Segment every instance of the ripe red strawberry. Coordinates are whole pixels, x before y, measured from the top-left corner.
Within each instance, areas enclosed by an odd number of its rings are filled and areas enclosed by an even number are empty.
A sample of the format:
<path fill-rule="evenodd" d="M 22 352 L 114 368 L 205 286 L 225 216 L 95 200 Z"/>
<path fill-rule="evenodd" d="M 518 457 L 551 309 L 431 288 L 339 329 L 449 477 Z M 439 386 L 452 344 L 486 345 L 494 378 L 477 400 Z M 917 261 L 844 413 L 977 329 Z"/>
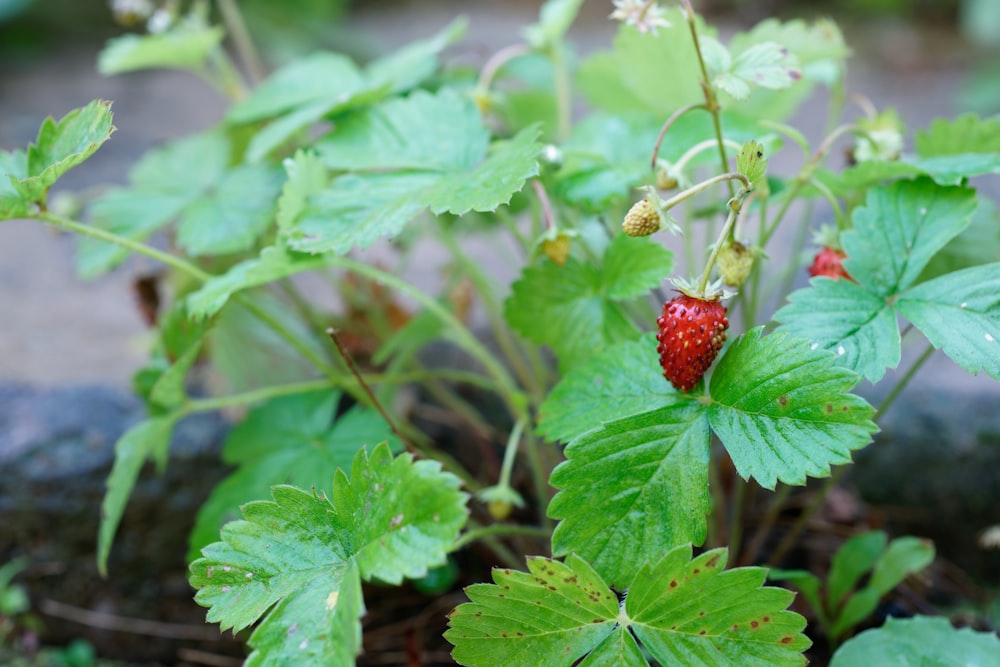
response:
<path fill-rule="evenodd" d="M 823 246 L 819 252 L 815 255 L 813 262 L 808 269 L 809 275 L 813 277 L 820 276 L 824 276 L 834 279 L 845 278 L 849 280 L 854 280 L 843 267 L 842 262 L 846 256 L 843 251 L 827 246 Z"/>
<path fill-rule="evenodd" d="M 664 370 L 664 375 L 674 387 L 684 392 L 691 391 L 714 361 L 726 340 L 729 323 L 726 314 L 727 310 L 718 297 L 706 299 L 682 294 L 664 304 L 662 314 L 657 321 L 659 331 L 657 335 L 660 364 Z"/>

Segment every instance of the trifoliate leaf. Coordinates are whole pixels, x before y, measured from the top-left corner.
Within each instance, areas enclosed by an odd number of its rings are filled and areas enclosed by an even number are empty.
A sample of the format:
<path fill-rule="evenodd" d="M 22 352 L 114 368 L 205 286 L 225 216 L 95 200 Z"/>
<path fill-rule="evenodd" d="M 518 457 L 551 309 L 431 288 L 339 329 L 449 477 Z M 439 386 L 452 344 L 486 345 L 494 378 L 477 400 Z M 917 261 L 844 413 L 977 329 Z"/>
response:
<path fill-rule="evenodd" d="M 126 35 L 109 40 L 98 56 L 97 68 L 100 73 L 106 76 L 145 69 L 164 68 L 199 70 L 204 67 L 208 57 L 222 42 L 224 34 L 222 27 L 197 26 L 182 24 L 164 33 L 143 35 Z"/>
<path fill-rule="evenodd" d="M 368 455 L 364 449 L 356 455 L 350 477 L 339 471 L 334 479 L 332 500 L 287 485 L 273 488 L 274 502 L 253 502 L 242 507 L 245 520 L 226 524 L 221 541 L 204 548 L 205 557 L 192 563 L 191 584 L 198 589 L 196 601 L 209 608 L 208 620 L 239 630 L 263 618 L 249 643 L 259 654 L 250 658 L 250 664 L 283 664 L 314 665 L 347 664 L 359 646 L 358 618 L 363 609 L 357 579 L 399 583 L 405 577 L 423 577 L 428 567 L 442 564 L 466 519 L 465 495 L 459 491 L 460 480 L 440 470 L 440 464 L 426 460 L 415 462 L 409 454 L 393 458 L 387 446 L 379 445 Z M 347 610 L 337 614 L 342 600 Z M 302 647 L 312 652 L 303 659 Z"/>
<path fill-rule="evenodd" d="M 107 575 L 107 562 L 113 539 L 124 511 L 125 506 L 145 461 L 150 457 L 163 459 L 169 447 L 172 430 L 177 419 L 176 414 L 148 419 L 132 427 L 115 444 L 115 460 L 107 482 L 107 489 L 102 503 L 101 518 L 98 536 L 97 559 L 98 568 L 102 575 Z"/>
<path fill-rule="evenodd" d="M 724 63 L 724 70 L 714 74 L 712 85 L 739 101 L 747 99 L 755 86 L 773 89 L 787 88 L 802 77 L 797 60 L 786 48 L 775 42 L 764 42 L 756 44 L 733 56 L 730 63 Z"/>
<path fill-rule="evenodd" d="M 617 301 L 628 296 L 640 294 L 659 285 L 671 270 L 671 254 L 661 246 L 644 238 L 635 238 L 619 235 L 610 244 L 599 267 L 570 258 L 563 267 L 548 260 L 526 268 L 521 277 L 512 287 L 512 293 L 505 303 L 505 315 L 510 325 L 527 338 L 537 343 L 549 345 L 558 355 L 561 369 L 567 370 L 611 344 L 627 339 L 638 339 L 639 331 L 626 317 Z M 628 266 L 634 267 L 635 274 L 628 273 Z"/>
<path fill-rule="evenodd" d="M 707 527 L 706 517 L 711 508 L 708 486 L 708 474 L 710 434 L 703 406 L 692 400 L 680 404 L 655 410 L 609 423 L 574 440 L 565 450 L 567 461 L 559 465 L 552 474 L 550 483 L 560 490 L 550 503 L 548 512 L 551 517 L 561 520 L 552 537 L 553 555 L 577 554 L 584 558 L 616 589 L 624 590 L 642 566 L 679 544 L 704 542 Z"/>
<path fill-rule="evenodd" d="M 663 376 L 658 361 L 655 336 L 649 333 L 637 341 L 626 341 L 613 345 L 565 374 L 540 407 L 538 431 L 549 439 L 568 442 L 606 422 L 615 421 L 629 415 L 639 414 L 672 404 L 680 398 L 678 393 Z"/>
<path fill-rule="evenodd" d="M 566 33 L 575 19 L 584 0 L 546 0 L 540 10 L 538 23 L 525 27 L 522 31 L 527 42 L 536 50 L 545 50 L 553 47 L 563 40 Z"/>
<path fill-rule="evenodd" d="M 524 181 L 538 173 L 538 128 L 527 128 L 508 141 L 495 143 L 487 156 L 489 135 L 473 102 L 448 89 L 434 96 L 422 91 L 346 119 L 331 135 L 317 143 L 321 158 L 328 167 L 363 172 L 343 175 L 318 193 L 306 188 L 306 203 L 296 217 L 282 220 L 292 248 L 306 252 L 345 252 L 356 246 L 366 247 L 379 238 L 395 236 L 411 218 L 429 207 L 436 214 L 449 212 L 460 215 L 472 210 L 493 211 L 523 187 Z"/>
<path fill-rule="evenodd" d="M 32 201 L 43 201 L 48 190 L 62 175 L 88 158 L 108 139 L 115 128 L 112 124 L 111 102 L 96 100 L 85 106 L 71 111 L 57 122 L 51 116 L 42 123 L 35 143 L 30 145 L 26 151 L 24 176 L 12 184 L 23 198 Z M 14 171 L 20 171 L 20 159 L 8 160 L 8 169 L 14 166 Z"/>
<path fill-rule="evenodd" d="M 973 374 L 983 370 L 993 378 L 1000 379 L 1000 350 L 997 345 L 1000 340 L 1000 262 L 949 273 L 917 286 L 902 294 L 896 304 L 898 311 L 918 328 L 936 348 L 940 349 L 961 367 Z"/>
<path fill-rule="evenodd" d="M 908 619 L 889 618 L 882 627 L 868 630 L 844 643 L 835 653 L 831 662 L 831 667 L 854 667 L 858 665 L 913 665 L 923 667 L 995 667 L 1000 650 L 1000 641 L 993 632 L 977 632 L 968 628 L 955 630 L 945 617 L 918 617 Z"/>
<path fill-rule="evenodd" d="M 217 539 L 222 523 L 238 518 L 238 509 L 243 503 L 268 497 L 272 485 L 289 484 L 303 488 L 316 488 L 326 493 L 338 467 L 347 470 L 359 449 L 366 446 L 370 449 L 381 442 L 388 441 L 395 451 L 399 446 L 390 429 L 377 413 L 356 406 L 334 420 L 340 394 L 330 389 L 274 399 L 256 408 L 231 432 L 223 446 L 223 460 L 238 469 L 217 485 L 199 511 L 190 537 L 189 558 L 197 558 L 202 547 Z"/>
<path fill-rule="evenodd" d="M 445 638 L 455 646 L 453 657 L 459 664 L 476 666 L 511 665 L 649 665 L 635 641 L 640 641 L 644 653 L 660 664 L 721 666 L 728 665 L 778 666 L 806 664 L 802 652 L 811 644 L 801 632 L 806 619 L 786 609 L 794 594 L 786 590 L 762 586 L 766 574 L 763 568 L 724 569 L 727 556 L 725 549 L 712 550 L 691 560 L 691 545 L 682 545 L 645 567 L 626 592 L 623 603 L 585 560 L 571 554 L 565 564 L 539 557 L 529 558 L 527 574 L 506 569 L 493 571 L 494 584 L 477 584 L 466 589 L 471 601 L 453 611 Z"/>
<path fill-rule="evenodd" d="M 744 143 L 737 157 L 737 171 L 749 180 L 753 189 L 758 190 L 767 187 L 766 172 L 768 160 L 764 156 L 763 148 L 761 144 L 755 141 L 749 141 Z"/>
<path fill-rule="evenodd" d="M 631 585 L 625 601 L 625 611 L 631 622 L 631 628 L 642 644 L 660 664 L 707 665 L 753 665 L 763 667 L 807 664 L 803 653 L 812 643 L 802 632 L 807 622 L 803 617 L 786 609 L 794 597 L 791 592 L 781 588 L 763 586 L 766 576 L 765 568 L 747 567 L 725 570 L 728 554 L 727 549 L 713 549 L 691 560 L 691 545 L 682 545 L 672 550 L 659 561 L 646 566 Z"/>
<path fill-rule="evenodd" d="M 669 7 L 664 13 L 664 17 L 672 25 L 658 29 L 658 34 L 643 34 L 633 28 L 623 25 L 615 36 L 613 50 L 600 52 L 586 59 L 580 67 L 577 85 L 591 104 L 600 109 L 614 113 L 646 112 L 659 117 L 667 110 L 704 102 L 704 95 L 700 87 L 700 70 L 689 27 L 682 10 L 677 7 Z M 712 36 L 715 31 L 705 25 L 700 16 L 696 16 L 696 24 L 699 35 Z M 649 81 L 664 81 L 664 72 L 670 73 L 664 85 L 649 85 Z"/>
<path fill-rule="evenodd" d="M 836 365 L 834 355 L 815 348 L 808 339 L 794 337 L 778 332 L 762 338 L 762 328 L 756 328 L 739 337 L 727 347 L 712 376 L 710 386 L 712 404 L 707 408 L 710 424 L 730 455 L 739 474 L 745 479 L 752 477 L 765 488 L 774 488 L 776 481 L 800 485 L 809 477 L 828 476 L 831 465 L 850 462 L 850 451 L 866 446 L 877 429 L 871 419 L 875 411 L 865 400 L 847 392 L 858 382 L 853 372 Z"/>
<path fill-rule="evenodd" d="M 842 243 L 847 256 L 844 262 L 845 269 L 863 286 L 882 296 L 894 294 L 912 285 L 933 255 L 967 226 L 975 209 L 975 191 L 965 188 L 940 186 L 925 178 L 870 189 L 864 207 L 857 208 L 853 216 L 853 229 L 842 234 Z"/>
<path fill-rule="evenodd" d="M 855 210 L 852 228 L 840 236 L 847 255 L 843 266 L 858 284 L 843 280 L 813 279 L 810 286 L 790 294 L 789 304 L 774 314 L 785 332 L 810 338 L 818 346 L 836 352 L 839 362 L 875 383 L 884 375 L 885 369 L 898 365 L 900 358 L 900 340 L 896 316 L 898 295 L 915 282 L 933 256 L 968 226 L 976 206 L 975 192 L 966 188 L 940 186 L 925 177 L 914 181 L 903 181 L 870 189 L 864 206 Z"/>
<path fill-rule="evenodd" d="M 810 339 L 819 348 L 832 351 L 837 355 L 837 363 L 851 369 L 874 383 L 883 377 L 887 368 L 895 368 L 901 360 L 901 337 L 895 311 L 885 299 L 849 280 L 818 277 L 810 280 L 810 287 L 795 291 L 788 297 L 789 303 L 775 313 L 774 319 L 782 324 L 780 331 Z"/>
<path fill-rule="evenodd" d="M 495 584 L 475 584 L 465 589 L 471 603 L 461 604 L 451 613 L 445 638 L 455 646 L 452 655 L 458 664 L 475 666 L 536 664 L 541 665 L 571 664 L 591 651 L 615 631 L 619 613 L 619 599 L 585 560 L 571 555 L 564 563 L 540 557 L 528 557 L 528 573 L 496 568 L 492 574 Z"/>

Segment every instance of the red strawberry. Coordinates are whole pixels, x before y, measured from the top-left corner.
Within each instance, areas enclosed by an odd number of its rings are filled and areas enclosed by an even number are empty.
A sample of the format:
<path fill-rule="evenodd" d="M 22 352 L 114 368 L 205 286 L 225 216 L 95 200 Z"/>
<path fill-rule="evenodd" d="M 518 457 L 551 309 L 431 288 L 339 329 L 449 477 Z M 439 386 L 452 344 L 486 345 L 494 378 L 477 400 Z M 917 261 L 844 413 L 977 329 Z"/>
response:
<path fill-rule="evenodd" d="M 690 392 L 712 364 L 726 339 L 729 323 L 726 317 L 726 308 L 718 298 L 699 298 L 682 294 L 664 304 L 662 314 L 657 321 L 659 331 L 657 335 L 660 363 L 664 370 L 664 375 L 674 387 L 684 392 Z"/>
<path fill-rule="evenodd" d="M 814 277 L 819 276 L 824 276 L 834 279 L 845 278 L 853 281 L 853 278 L 847 273 L 842 264 L 843 260 L 846 256 L 844 252 L 828 246 L 824 246 L 815 256 L 812 264 L 808 269 L 809 275 Z"/>

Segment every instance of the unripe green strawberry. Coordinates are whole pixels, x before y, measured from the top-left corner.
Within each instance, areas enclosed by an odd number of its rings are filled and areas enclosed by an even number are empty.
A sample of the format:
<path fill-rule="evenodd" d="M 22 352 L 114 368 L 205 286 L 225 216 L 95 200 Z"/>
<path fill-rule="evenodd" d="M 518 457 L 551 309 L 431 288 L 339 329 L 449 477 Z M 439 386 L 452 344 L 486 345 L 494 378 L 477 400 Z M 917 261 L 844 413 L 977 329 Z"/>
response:
<path fill-rule="evenodd" d="M 656 174 L 656 187 L 660 190 L 672 190 L 678 187 L 679 183 L 677 179 L 668 173 L 666 169 L 660 168 Z"/>
<path fill-rule="evenodd" d="M 569 235 L 563 234 L 558 234 L 553 238 L 543 240 L 541 245 L 543 253 L 551 260 L 559 266 L 564 266 L 569 258 L 571 247 L 571 239 Z"/>
<path fill-rule="evenodd" d="M 717 260 L 720 276 L 725 284 L 735 287 L 741 287 L 749 276 L 754 262 L 754 257 L 752 251 L 740 242 L 734 240 L 726 243 L 720 251 Z"/>
<path fill-rule="evenodd" d="M 644 198 L 633 205 L 625 216 L 622 225 L 623 232 L 629 236 L 637 237 L 648 236 L 660 230 L 662 219 L 656 208 L 648 199 Z"/>
<path fill-rule="evenodd" d="M 729 323 L 726 315 L 727 309 L 718 298 L 699 298 L 683 293 L 664 304 L 662 313 L 657 322 L 659 331 L 657 335 L 659 359 L 665 376 L 675 388 L 686 393 L 692 390 L 714 361 L 726 340 Z"/>

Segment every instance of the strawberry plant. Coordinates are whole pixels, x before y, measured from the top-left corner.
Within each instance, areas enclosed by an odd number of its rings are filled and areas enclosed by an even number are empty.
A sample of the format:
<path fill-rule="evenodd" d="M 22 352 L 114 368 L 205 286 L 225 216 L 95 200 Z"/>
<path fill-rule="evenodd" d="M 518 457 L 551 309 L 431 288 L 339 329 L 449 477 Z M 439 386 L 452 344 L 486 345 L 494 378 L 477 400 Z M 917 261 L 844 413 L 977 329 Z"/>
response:
<path fill-rule="evenodd" d="M 910 151 L 896 112 L 871 109 L 860 118 L 845 106 L 846 45 L 834 23 L 767 20 L 724 43 L 689 3 L 617 0 L 608 9 L 620 26 L 611 47 L 577 62 L 568 38 L 582 0 L 548 0 L 520 44 L 493 55 L 478 73 L 449 66 L 442 53 L 461 39 L 463 22 L 366 64 L 324 50 L 290 61 L 259 81 L 247 75 L 259 60 L 234 3 L 220 0 L 220 26 L 206 1 L 161 9 L 147 34 L 114 39 L 99 58 L 105 74 L 159 66 L 190 70 L 232 98 L 232 106 L 216 126 L 149 151 L 131 170 L 128 182 L 87 201 L 83 221 L 49 205 L 49 188 L 112 137 L 111 103 L 100 100 L 43 124 L 33 145 L 0 153 L 0 219 L 28 218 L 81 235 L 77 269 L 87 277 L 110 270 L 137 253 L 169 268 L 149 363 L 135 378 L 150 415 L 120 438 L 104 501 L 97 559 L 103 572 L 126 501 L 147 458 L 167 466 L 172 428 L 188 414 L 246 407 L 222 454 L 237 469 L 210 495 L 190 539 L 191 581 L 211 623 L 248 634 L 249 665 L 351 665 L 362 651 L 368 594 L 377 587 L 417 582 L 422 590 L 447 590 L 456 576 L 469 585 L 444 634 L 456 662 L 471 665 L 601 664 L 804 665 L 811 644 L 841 642 L 913 565 L 862 550 L 856 537 L 839 552 L 823 599 L 815 574 L 784 572 L 813 604 L 814 633 L 792 605 L 793 591 L 765 584 L 852 459 L 878 433 L 878 421 L 931 355 L 941 352 L 967 371 L 1000 379 L 1000 243 L 996 205 L 974 187 L 977 178 L 1000 173 L 1000 121 L 965 115 L 918 130 Z M 965 661 L 1000 649 L 995 638 L 919 618 L 888 624 L 842 643 L 833 664 L 875 664 L 896 649 Z M 400 400 L 412 385 L 458 416 L 463 436 L 456 446 L 436 441 Z M 830 90 L 830 131 L 814 144 L 787 122 L 805 98 L 821 86 Z M 430 241 L 449 252 L 446 282 L 439 290 L 419 288 L 406 274 Z M 518 275 L 508 286 L 468 251 L 466 241 L 484 241 L 499 254 L 512 246 Z M 796 488 L 812 478 L 829 479 L 789 530 L 774 521 Z M 860 382 L 878 383 L 902 362 L 904 344 L 924 347 L 875 407 L 856 392 Z M 305 272 L 324 278 L 348 306 L 332 312 L 302 286 Z M 750 488 L 774 492 L 764 520 L 747 536 Z M 197 364 L 223 377 L 215 396 L 194 392 L 189 376 Z M 428 362 L 424 349 L 444 341 L 464 355 L 459 364 Z M 814 203 L 827 224 L 819 248 L 804 247 Z M 789 174 L 769 171 L 772 156 L 801 149 L 801 165 Z M 851 163 L 842 169 L 830 158 L 838 141 L 851 139 Z M 496 410 L 465 398 L 464 387 L 496 396 Z M 470 444 L 474 434 L 495 446 L 500 463 Z M 470 552 L 496 566 L 491 575 L 467 564 Z M 870 556 L 861 567 L 846 561 L 859 548 Z M 365 261 L 370 245 L 386 250 L 385 259 Z M 867 587 L 853 588 L 871 565 L 876 569 Z"/>

